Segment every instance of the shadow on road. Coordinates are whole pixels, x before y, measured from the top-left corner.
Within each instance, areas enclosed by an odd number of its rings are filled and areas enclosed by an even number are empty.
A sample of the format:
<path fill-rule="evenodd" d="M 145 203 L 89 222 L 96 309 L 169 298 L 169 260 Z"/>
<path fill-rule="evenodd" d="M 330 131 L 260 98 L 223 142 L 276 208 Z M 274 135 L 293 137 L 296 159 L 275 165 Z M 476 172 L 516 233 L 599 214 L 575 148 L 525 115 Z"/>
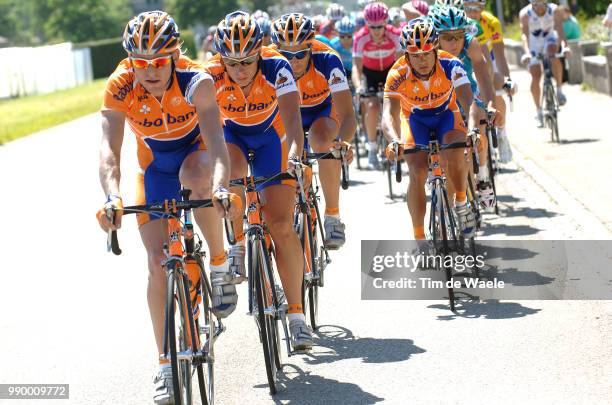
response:
<path fill-rule="evenodd" d="M 546 209 L 540 208 L 535 208 L 525 207 L 515 208 L 511 206 L 506 206 L 503 212 L 503 217 L 515 217 L 538 218 L 550 218 L 560 215 L 556 212 L 550 211 Z"/>
<path fill-rule="evenodd" d="M 308 364 L 320 364 L 333 362 L 346 359 L 352 359 L 361 358 L 364 363 L 388 363 L 404 361 L 409 359 L 412 355 L 417 354 L 424 353 L 425 350 L 415 345 L 411 339 L 391 339 L 365 338 L 355 337 L 351 331 L 343 327 L 335 325 L 322 325 L 314 334 L 314 343 L 321 348 L 329 350 L 310 355 L 303 360 Z"/>
<path fill-rule="evenodd" d="M 517 225 L 495 224 L 486 224 L 483 230 L 483 236 L 488 236 L 501 234 L 509 236 L 522 236 L 533 235 L 543 230 L 527 225 Z"/>
<path fill-rule="evenodd" d="M 454 313 L 450 311 L 447 304 L 436 304 L 428 306 L 428 308 L 445 310 L 447 313 L 442 315 L 438 315 L 437 319 L 447 321 L 462 318 L 502 319 L 518 318 L 538 313 L 542 309 L 536 309 L 527 307 L 515 302 L 506 302 L 500 303 L 499 300 L 493 299 L 483 301 L 468 299 L 461 299 L 459 296 L 456 302 L 456 310 Z"/>
<path fill-rule="evenodd" d="M 567 140 L 561 139 L 560 142 L 561 145 L 571 144 L 575 144 L 590 143 L 600 142 L 600 139 L 586 138 L 582 138 L 584 139 L 575 139 Z"/>
<path fill-rule="evenodd" d="M 289 404 L 326 405 L 332 403 L 359 404 L 375 404 L 385 399 L 364 391 L 356 384 L 342 382 L 335 380 L 326 378 L 316 375 L 309 371 L 305 371 L 296 365 L 290 364 L 284 364 L 282 370 L 278 373 L 277 394 L 272 398 L 275 404 Z M 257 386 L 257 388 L 265 388 L 268 384 Z"/>
<path fill-rule="evenodd" d="M 503 203 L 514 203 L 519 202 L 524 200 L 511 195 L 498 195 L 497 198 L 498 202 Z"/>

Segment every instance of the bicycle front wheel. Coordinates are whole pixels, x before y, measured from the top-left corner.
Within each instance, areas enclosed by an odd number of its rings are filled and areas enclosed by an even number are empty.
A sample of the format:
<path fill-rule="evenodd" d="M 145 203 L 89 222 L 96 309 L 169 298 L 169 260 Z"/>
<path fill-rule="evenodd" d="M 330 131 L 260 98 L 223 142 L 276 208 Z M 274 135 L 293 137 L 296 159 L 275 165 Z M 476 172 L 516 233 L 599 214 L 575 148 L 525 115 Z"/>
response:
<path fill-rule="evenodd" d="M 206 365 L 206 368 L 201 362 L 196 365 L 200 394 L 200 398 L 203 405 L 214 405 L 214 342 L 216 338 L 216 328 L 211 306 L 211 289 L 209 281 L 205 272 L 202 259 L 198 256 L 197 261 L 200 271 L 200 287 L 203 298 L 202 301 L 202 309 L 200 317 L 196 321 L 196 330 L 200 335 L 201 344 Z"/>
<path fill-rule="evenodd" d="M 270 314 L 270 310 L 273 306 L 273 301 L 269 285 L 266 285 L 266 277 L 264 273 L 266 270 L 264 263 L 266 257 L 261 239 L 253 238 L 251 250 L 253 257 L 252 264 L 254 268 L 250 274 L 254 274 L 254 294 L 257 306 L 256 321 L 258 326 L 263 352 L 270 394 L 272 395 L 276 394 L 276 358 L 278 349 L 274 315 Z"/>

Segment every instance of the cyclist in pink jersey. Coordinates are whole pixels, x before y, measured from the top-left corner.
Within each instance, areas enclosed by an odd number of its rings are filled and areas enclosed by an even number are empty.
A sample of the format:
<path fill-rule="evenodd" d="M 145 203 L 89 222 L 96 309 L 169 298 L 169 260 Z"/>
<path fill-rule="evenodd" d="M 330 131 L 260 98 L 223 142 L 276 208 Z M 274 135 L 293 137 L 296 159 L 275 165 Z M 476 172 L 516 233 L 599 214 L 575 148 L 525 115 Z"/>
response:
<path fill-rule="evenodd" d="M 376 2 L 367 5 L 364 10 L 364 17 L 366 21 L 366 25 L 356 37 L 353 47 L 353 72 L 352 77 L 357 93 L 366 93 L 364 124 L 369 141 L 368 156 L 368 168 L 373 169 L 380 169 L 380 164 L 378 160 L 376 134 L 380 111 L 380 99 L 376 96 L 376 92 L 381 91 L 384 86 L 388 72 L 402 52 L 399 40 L 400 36 L 396 28 L 386 24 L 388 19 L 388 9 L 384 3 Z"/>

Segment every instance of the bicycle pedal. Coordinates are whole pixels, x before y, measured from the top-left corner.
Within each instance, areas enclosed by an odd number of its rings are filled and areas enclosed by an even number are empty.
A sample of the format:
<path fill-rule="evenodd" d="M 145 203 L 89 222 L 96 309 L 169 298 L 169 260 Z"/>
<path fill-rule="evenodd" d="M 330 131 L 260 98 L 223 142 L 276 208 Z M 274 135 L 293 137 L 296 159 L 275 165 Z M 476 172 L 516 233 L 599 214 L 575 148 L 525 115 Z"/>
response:
<path fill-rule="evenodd" d="M 309 349 L 305 349 L 291 350 L 290 355 L 297 355 L 304 354 L 308 354 L 311 352 L 312 348 L 307 348 Z"/>

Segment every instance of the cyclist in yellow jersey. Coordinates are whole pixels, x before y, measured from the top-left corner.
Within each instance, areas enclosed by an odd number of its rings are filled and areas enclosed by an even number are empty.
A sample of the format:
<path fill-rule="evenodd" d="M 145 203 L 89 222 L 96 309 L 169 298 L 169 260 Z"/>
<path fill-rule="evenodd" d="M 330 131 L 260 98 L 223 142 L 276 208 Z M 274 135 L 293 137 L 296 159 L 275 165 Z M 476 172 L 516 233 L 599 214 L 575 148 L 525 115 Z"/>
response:
<path fill-rule="evenodd" d="M 181 184 L 191 190 L 194 199 L 233 197 L 234 202 L 239 197 L 227 192 L 229 172 L 229 158 L 220 122 L 220 113 L 215 98 L 215 89 L 211 83 L 204 83 L 191 91 L 191 99 L 187 101 L 188 84 L 199 72 L 201 66 L 181 55 L 180 34 L 174 20 L 165 12 L 153 11 L 140 14 L 129 21 L 124 32 L 123 45 L 128 54 L 108 80 L 101 115 L 103 137 L 100 150 L 99 177 L 108 200 L 96 215 L 103 230 L 116 229 L 121 226 L 121 211 L 117 212 L 115 223 L 111 224 L 105 214 L 106 207 L 123 208 L 120 192 L 120 157 L 126 121 L 136 137 L 139 167 L 137 197 L 137 204 L 161 202 L 166 199 L 180 199 Z M 159 355 L 164 353 L 163 345 L 165 310 L 166 276 L 161 264 L 166 257 L 161 247 L 166 241 L 165 226 L 157 215 L 138 215 L 140 234 L 147 253 L 149 273 L 147 291 L 148 304 Z M 237 297 L 224 247 L 220 213 L 224 212 L 219 202 L 215 201 L 219 212 L 208 209 L 194 210 L 194 216 L 206 239 L 211 253 L 211 279 L 213 290 L 213 309 L 219 317 L 227 316 L 235 309 Z M 154 400 L 156 404 L 173 404 L 172 373 L 168 359 L 160 359 L 160 368 L 154 379 L 155 389 Z M 241 214 L 239 205 L 232 204 L 233 217 Z"/>
<path fill-rule="evenodd" d="M 498 123 L 498 129 L 500 160 L 501 164 L 511 161 L 512 155 L 505 128 L 506 116 L 506 105 L 502 95 L 506 92 L 511 95 L 515 94 L 517 90 L 517 86 L 510 76 L 510 70 L 504 52 L 503 34 L 501 24 L 498 18 L 488 12 L 484 11 L 486 4 L 486 0 L 464 0 L 464 7 L 468 17 L 479 22 L 483 32 L 477 38 L 480 44 L 486 46 L 491 56 L 494 76 L 494 85 L 497 93 L 496 98 L 496 103 L 501 117 Z"/>

